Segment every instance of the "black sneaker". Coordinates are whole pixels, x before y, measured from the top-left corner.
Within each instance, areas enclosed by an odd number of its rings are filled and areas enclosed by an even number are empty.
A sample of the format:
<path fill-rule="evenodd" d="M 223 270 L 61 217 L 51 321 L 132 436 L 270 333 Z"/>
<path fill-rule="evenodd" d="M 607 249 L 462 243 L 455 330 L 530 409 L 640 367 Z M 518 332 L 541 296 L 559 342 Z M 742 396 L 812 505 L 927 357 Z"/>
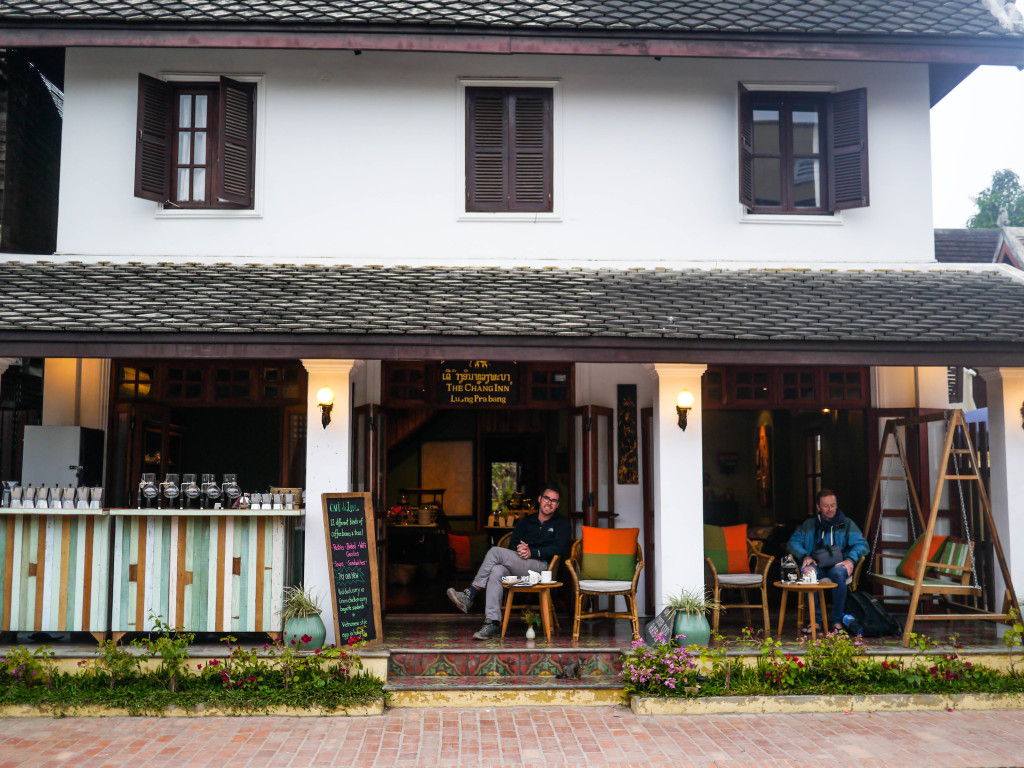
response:
<path fill-rule="evenodd" d="M 474 639 L 479 640 L 488 640 L 501 635 L 501 627 L 499 622 L 490 621 L 486 621 L 480 629 L 473 636 Z"/>
<path fill-rule="evenodd" d="M 453 588 L 449 588 L 446 594 L 450 601 L 463 613 L 467 614 L 472 602 L 472 595 L 470 589 L 466 589 L 458 592 Z"/>

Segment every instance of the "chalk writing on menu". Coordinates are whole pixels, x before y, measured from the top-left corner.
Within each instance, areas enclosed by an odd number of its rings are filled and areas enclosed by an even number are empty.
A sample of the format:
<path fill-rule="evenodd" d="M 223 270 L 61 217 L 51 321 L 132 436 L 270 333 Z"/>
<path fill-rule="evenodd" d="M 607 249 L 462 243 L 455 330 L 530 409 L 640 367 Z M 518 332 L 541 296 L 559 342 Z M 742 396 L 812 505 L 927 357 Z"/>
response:
<path fill-rule="evenodd" d="M 324 494 L 324 507 L 329 555 L 333 584 L 333 602 L 338 643 L 344 647 L 350 637 L 362 635 L 368 641 L 380 640 L 380 612 L 377 594 L 376 550 L 373 532 L 373 518 L 367 494 Z"/>

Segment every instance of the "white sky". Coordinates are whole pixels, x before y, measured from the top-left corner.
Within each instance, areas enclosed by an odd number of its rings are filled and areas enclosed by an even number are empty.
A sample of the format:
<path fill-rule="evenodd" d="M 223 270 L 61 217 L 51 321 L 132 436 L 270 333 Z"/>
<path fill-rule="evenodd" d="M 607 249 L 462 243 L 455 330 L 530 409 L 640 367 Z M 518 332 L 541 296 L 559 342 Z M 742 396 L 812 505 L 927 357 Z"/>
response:
<path fill-rule="evenodd" d="M 1024 179 L 1024 136 L 1021 129 L 1024 124 L 1024 73 L 1013 67 L 980 67 L 931 109 L 931 132 L 934 227 L 939 228 L 963 227 L 976 208 L 970 198 L 989 186 L 993 172 L 1005 168 L 1013 170 Z"/>

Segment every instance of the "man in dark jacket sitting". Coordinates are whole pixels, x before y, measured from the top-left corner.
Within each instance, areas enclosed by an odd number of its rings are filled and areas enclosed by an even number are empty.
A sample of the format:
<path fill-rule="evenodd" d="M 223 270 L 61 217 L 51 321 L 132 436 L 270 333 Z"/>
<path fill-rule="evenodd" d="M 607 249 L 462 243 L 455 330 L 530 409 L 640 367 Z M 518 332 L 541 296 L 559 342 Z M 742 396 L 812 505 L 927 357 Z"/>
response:
<path fill-rule="evenodd" d="M 817 516 L 805 521 L 792 535 L 786 548 L 801 565 L 801 571 L 813 567 L 819 580 L 827 578 L 838 586 L 832 591 L 831 630 L 843 629 L 843 620 L 847 591 L 847 578 L 852 575 L 857 562 L 869 552 L 870 547 L 856 524 L 845 516 L 838 508 L 836 496 L 832 490 L 822 489 L 817 496 Z M 824 617 L 820 613 L 820 608 L 816 603 L 817 625 L 822 626 Z M 809 627 L 804 631 L 809 633 Z"/>
<path fill-rule="evenodd" d="M 480 591 L 485 591 L 485 623 L 472 637 L 479 640 L 489 639 L 500 634 L 501 628 L 502 577 L 509 575 L 526 576 L 530 570 L 539 572 L 546 569 L 554 555 L 563 555 L 567 550 L 571 534 L 569 520 L 556 513 L 560 498 L 559 489 L 546 484 L 538 497 L 538 512 L 521 518 L 514 526 L 508 548 L 492 547 L 488 552 L 470 587 L 460 592 L 449 587 L 446 595 L 461 612 L 466 613 Z"/>

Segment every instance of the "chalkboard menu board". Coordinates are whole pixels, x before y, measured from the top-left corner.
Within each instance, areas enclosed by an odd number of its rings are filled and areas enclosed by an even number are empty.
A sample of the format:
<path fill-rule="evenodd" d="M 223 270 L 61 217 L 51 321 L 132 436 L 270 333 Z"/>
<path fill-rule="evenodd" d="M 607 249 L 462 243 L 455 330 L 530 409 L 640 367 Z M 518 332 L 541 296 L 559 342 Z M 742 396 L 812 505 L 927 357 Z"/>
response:
<path fill-rule="evenodd" d="M 378 572 L 373 511 L 369 493 L 322 493 L 322 501 L 332 587 L 331 591 L 335 632 L 338 646 L 344 646 L 349 637 L 363 633 L 367 642 L 378 642 L 382 640 L 381 613 L 378 584 Z"/>

